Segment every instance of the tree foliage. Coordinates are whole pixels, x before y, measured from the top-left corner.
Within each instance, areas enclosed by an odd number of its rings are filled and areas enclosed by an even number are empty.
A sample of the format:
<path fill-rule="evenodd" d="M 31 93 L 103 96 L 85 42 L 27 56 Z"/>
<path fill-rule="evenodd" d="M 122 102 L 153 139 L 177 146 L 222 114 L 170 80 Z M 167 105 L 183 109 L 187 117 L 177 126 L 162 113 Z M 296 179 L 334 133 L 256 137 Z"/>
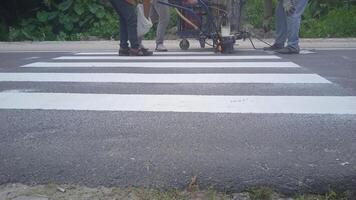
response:
<path fill-rule="evenodd" d="M 323 0 L 314 0 L 310 2 L 309 9 L 305 12 L 304 17 L 302 24 L 301 33 L 303 37 L 356 37 L 356 1 L 348 0 L 329 1 Z"/>
<path fill-rule="evenodd" d="M 356 0 L 309 0 L 309 3 L 303 17 L 301 29 L 301 33 L 302 37 L 356 37 Z M 263 13 L 263 6 L 260 2 L 262 0 L 246 0 L 247 4 L 247 8 L 246 12 L 247 18 L 248 23 L 252 24 L 253 26 L 258 28 L 262 27 L 262 19 L 261 13 Z M 274 20 L 270 27 L 272 29 L 274 29 Z M 277 0 L 275 0 L 274 5 L 276 4 Z"/>
<path fill-rule="evenodd" d="M 312 14 L 312 17 L 322 17 L 326 15 L 331 11 L 335 9 L 339 9 L 342 8 L 346 10 L 350 10 L 353 5 L 356 5 L 356 0 L 311 0 L 309 3 L 309 8 Z"/>
<path fill-rule="evenodd" d="M 106 1 L 102 2 L 97 0 L 65 0 L 61 1 L 51 0 L 41 0 L 41 2 L 28 7 L 29 10 L 28 15 L 16 15 L 6 23 L 9 27 L 9 40 L 73 40 L 84 39 L 89 36 L 97 36 L 103 38 L 111 38 L 118 34 L 118 23 L 116 15 L 111 7 Z M 18 4 L 15 10 L 21 9 Z"/>
<path fill-rule="evenodd" d="M 0 40 L 8 40 L 12 41 L 25 40 L 34 40 L 38 41 L 49 40 L 81 40 L 89 39 L 90 36 L 96 36 L 97 38 L 110 39 L 118 37 L 118 19 L 108 0 L 6 0 L 0 2 Z M 356 0 L 310 0 L 303 22 L 302 35 L 309 37 L 339 37 L 356 36 L 356 22 L 355 18 L 356 12 Z M 246 14 L 249 22 L 257 27 L 262 26 L 262 14 L 263 4 L 261 0 L 247 0 L 247 10 Z M 153 32 L 150 32 L 149 36 L 154 37 Z M 176 25 L 171 22 L 171 26 Z"/>

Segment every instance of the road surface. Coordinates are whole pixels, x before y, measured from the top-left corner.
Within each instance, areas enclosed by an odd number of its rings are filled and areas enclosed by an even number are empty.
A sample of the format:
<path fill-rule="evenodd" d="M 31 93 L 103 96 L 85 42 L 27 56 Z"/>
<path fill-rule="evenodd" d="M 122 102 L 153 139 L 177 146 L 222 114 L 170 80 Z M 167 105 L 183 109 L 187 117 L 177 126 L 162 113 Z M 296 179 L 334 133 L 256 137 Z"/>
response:
<path fill-rule="evenodd" d="M 255 50 L 240 50 L 229 56 L 215 55 L 208 51 L 172 52 L 156 54 L 148 58 L 119 57 L 113 52 L 0 52 L 0 184 L 19 182 L 30 184 L 38 184 L 50 182 L 113 186 L 142 185 L 162 188 L 175 187 L 185 187 L 193 175 L 197 175 L 201 187 L 211 186 L 232 191 L 239 191 L 251 186 L 269 185 L 283 192 L 313 191 L 322 192 L 330 189 L 353 189 L 356 185 L 356 50 L 329 50 L 305 51 L 303 55 L 282 56 Z"/>

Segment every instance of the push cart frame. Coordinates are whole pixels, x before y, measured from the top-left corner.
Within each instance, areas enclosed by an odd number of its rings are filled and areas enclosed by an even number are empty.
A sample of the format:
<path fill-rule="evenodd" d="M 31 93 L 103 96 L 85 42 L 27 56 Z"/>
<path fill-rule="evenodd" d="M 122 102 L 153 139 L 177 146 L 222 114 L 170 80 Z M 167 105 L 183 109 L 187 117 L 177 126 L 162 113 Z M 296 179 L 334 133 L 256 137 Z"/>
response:
<path fill-rule="evenodd" d="M 197 39 L 200 43 L 201 48 L 205 48 L 205 43 L 214 47 L 216 52 L 229 53 L 233 50 L 233 46 L 238 39 L 244 39 L 246 35 L 241 30 L 240 32 L 240 27 L 235 28 L 234 32 L 227 37 L 222 35 L 221 30 L 221 18 L 223 17 L 227 18 L 230 13 L 228 11 L 225 4 L 225 10 L 219 8 L 219 5 L 215 5 L 217 1 L 218 4 L 220 0 L 196 0 L 196 4 L 192 5 L 188 4 L 184 4 L 184 0 L 172 0 L 168 2 L 159 1 L 159 3 L 170 7 L 175 8 L 179 16 L 177 24 L 177 32 L 178 36 L 182 39 L 180 43 L 180 47 L 183 51 L 189 49 L 190 44 L 189 43 L 188 38 L 192 38 Z M 241 16 L 242 8 L 244 4 L 244 0 L 229 0 L 238 2 L 238 16 L 235 16 L 239 27 L 241 24 Z M 216 16 L 213 12 L 218 10 L 223 13 L 222 16 Z M 205 41 L 208 39 L 213 39 L 213 44 L 209 44 Z M 199 23 L 193 24 L 189 19 L 193 20 Z M 189 24 L 191 28 L 187 30 L 186 25 Z"/>

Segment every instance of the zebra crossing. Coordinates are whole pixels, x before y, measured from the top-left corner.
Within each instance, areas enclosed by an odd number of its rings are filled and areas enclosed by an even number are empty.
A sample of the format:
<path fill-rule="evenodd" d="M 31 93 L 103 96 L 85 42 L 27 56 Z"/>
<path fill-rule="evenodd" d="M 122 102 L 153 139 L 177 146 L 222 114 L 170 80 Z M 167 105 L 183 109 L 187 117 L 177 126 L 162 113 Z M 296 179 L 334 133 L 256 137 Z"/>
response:
<path fill-rule="evenodd" d="M 195 60 L 199 61 L 204 60 L 222 60 L 226 61 L 233 60 L 237 60 L 266 59 L 280 59 L 280 57 L 273 55 L 243 56 L 175 56 L 167 55 L 169 56 L 164 56 L 160 57 L 156 56 L 144 57 L 135 57 L 135 60 L 185 60 Z M 61 56 L 53 59 L 58 60 L 113 60 L 124 61 L 131 60 L 134 58 L 127 56 L 129 57 L 121 56 Z"/>
<path fill-rule="evenodd" d="M 66 83 L 73 86 L 77 84 L 86 84 L 90 87 L 94 84 L 139 84 L 155 84 L 159 85 L 170 84 L 177 88 L 193 84 L 200 86 L 212 84 L 227 87 L 234 85 L 237 89 L 241 86 L 248 84 L 253 85 L 253 87 L 270 86 L 274 84 L 281 84 L 292 89 L 294 85 L 305 86 L 306 90 L 314 85 L 326 87 L 333 86 L 332 82 L 317 74 L 303 71 L 301 66 L 275 55 L 215 55 L 210 52 L 165 52 L 157 53 L 151 57 L 125 57 L 115 56 L 116 52 L 81 52 L 53 58 L 49 61 L 29 63 L 19 67 L 23 69 L 34 69 L 36 72 L 14 72 L 0 73 L 0 83 L 29 83 L 46 84 L 50 83 L 54 86 L 60 83 Z M 169 94 L 162 92 L 158 94 L 142 93 L 137 94 L 115 93 L 106 94 L 100 93 L 54 92 L 45 92 L 41 91 L 29 92 L 2 91 L 0 95 L 0 109 L 58 110 L 119 111 L 160 112 L 217 113 L 248 113 L 265 114 L 269 113 L 284 114 L 356 114 L 356 96 L 337 96 L 325 95 L 321 96 L 291 95 L 261 95 L 257 93 L 252 93 L 248 95 L 230 95 L 199 94 L 199 90 L 194 94 Z M 242 73 L 210 72 L 200 71 L 192 73 L 191 69 L 201 70 L 206 69 L 253 69 L 254 72 Z M 135 72 L 90 72 L 81 70 L 104 69 L 135 69 Z M 158 73 L 154 71 L 149 73 L 140 71 L 144 69 L 149 70 L 162 69 L 167 71 Z M 261 69 L 278 71 L 283 69 L 290 70 L 288 73 L 278 72 L 269 73 Z M 173 68 L 183 70 L 181 73 L 172 72 Z M 47 72 L 52 69 L 63 70 L 63 72 Z M 76 69 L 76 72 L 65 72 L 69 69 Z M 29 86 L 26 91 L 33 89 Z"/>
<path fill-rule="evenodd" d="M 32 67 L 36 68 L 45 67 L 58 67 L 63 68 L 84 67 L 88 68 L 90 67 L 94 68 L 105 67 L 114 67 L 119 68 L 119 67 L 142 68 L 202 68 L 296 68 L 300 67 L 296 64 L 291 62 L 203 62 L 205 63 L 199 62 L 159 62 L 161 63 L 153 62 L 37 62 L 33 63 L 22 66 L 25 67 Z"/>
<path fill-rule="evenodd" d="M 114 83 L 217 83 L 215 84 L 224 83 L 330 83 L 330 82 L 316 74 L 163 74 L 121 73 L 69 73 L 71 74 L 63 73 L 7 73 L 0 76 L 0 81 L 12 81 L 35 82 L 94 82 L 101 83 L 105 82 Z"/>

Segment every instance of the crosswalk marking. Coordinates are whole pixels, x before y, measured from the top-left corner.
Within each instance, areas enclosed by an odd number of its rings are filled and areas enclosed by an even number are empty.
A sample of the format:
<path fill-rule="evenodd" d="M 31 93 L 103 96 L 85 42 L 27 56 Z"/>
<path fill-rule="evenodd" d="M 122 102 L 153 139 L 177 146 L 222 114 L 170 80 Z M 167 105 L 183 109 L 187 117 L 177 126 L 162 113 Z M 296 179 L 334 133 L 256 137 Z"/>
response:
<path fill-rule="evenodd" d="M 133 95 L 111 94 L 84 94 L 62 93 L 0 93 L 0 109 L 30 109 L 53 110 L 79 110 L 102 111 L 135 111 L 158 112 L 193 112 L 216 113 L 277 113 L 310 114 L 356 114 L 356 97 L 352 96 L 344 97 L 320 96 L 220 96 L 186 95 Z"/>
<path fill-rule="evenodd" d="M 68 68 L 73 67 L 89 68 L 90 67 L 122 67 L 145 68 L 299 68 L 300 66 L 292 62 L 36 62 L 21 66 L 24 67 L 68 67 Z"/>
<path fill-rule="evenodd" d="M 208 60 L 222 60 L 226 61 L 231 60 L 244 60 L 265 59 L 281 59 L 280 57 L 273 55 L 267 55 L 245 56 L 236 56 L 230 55 L 232 56 L 147 56 L 149 57 L 143 56 L 134 56 L 136 57 L 130 56 L 64 56 L 58 57 L 53 59 L 58 60 L 128 60 L 132 61 L 145 60 L 169 60 L 173 61 L 178 60 L 182 61 L 183 60 L 197 60 L 201 61 Z"/>
<path fill-rule="evenodd" d="M 317 74 L 150 74 L 128 73 L 0 73 L 0 81 L 5 82 L 20 82 L 18 81 L 27 82 L 98 82 L 105 83 L 103 82 L 120 83 L 332 83 Z"/>
<path fill-rule="evenodd" d="M 168 52 L 153 52 L 154 55 L 219 55 L 212 51 L 198 51 L 194 52 L 190 51 L 170 51 Z M 77 53 L 74 55 L 118 55 L 118 52 L 79 52 L 81 53 Z"/>
<path fill-rule="evenodd" d="M 153 69 L 157 68 L 162 69 L 177 68 L 188 69 L 210 68 L 214 69 L 237 68 L 254 69 L 257 73 L 146 73 L 98 73 L 78 72 L 78 69 L 74 72 L 59 73 L 47 72 L 8 72 L 0 73 L 0 82 L 49 82 L 53 85 L 59 82 L 72 83 L 141 83 L 170 84 L 257 84 L 253 87 L 258 87 L 262 84 L 286 84 L 290 87 L 294 84 L 307 84 L 305 90 L 313 84 L 324 84 L 326 88 L 331 82 L 317 74 L 309 73 L 300 73 L 301 66 L 292 62 L 287 62 L 275 55 L 253 55 L 249 56 L 237 55 L 214 55 L 210 52 L 161 52 L 151 57 L 125 57 L 115 56 L 117 52 L 80 52 L 73 55 L 54 58 L 51 62 L 35 62 L 21 66 L 27 71 L 36 68 L 57 68 L 54 70 L 77 68 L 83 69 L 104 68 L 137 68 L 136 71 L 141 68 Z M 66 93 L 44 93 L 39 90 L 31 90 L 31 87 L 18 90 L 10 90 L 0 93 L 0 109 L 30 109 L 61 110 L 120 111 L 166 112 L 231 113 L 252 113 L 265 114 L 269 113 L 300 114 L 356 114 L 356 96 L 259 96 L 255 94 L 248 96 L 193 95 L 176 94 L 178 95 L 159 94 L 155 95 L 145 94 L 93 94 L 71 93 L 71 89 Z M 259 73 L 258 70 L 272 69 L 276 70 L 281 68 L 289 69 L 284 73 Z M 297 73 L 292 70 L 299 70 Z"/>

